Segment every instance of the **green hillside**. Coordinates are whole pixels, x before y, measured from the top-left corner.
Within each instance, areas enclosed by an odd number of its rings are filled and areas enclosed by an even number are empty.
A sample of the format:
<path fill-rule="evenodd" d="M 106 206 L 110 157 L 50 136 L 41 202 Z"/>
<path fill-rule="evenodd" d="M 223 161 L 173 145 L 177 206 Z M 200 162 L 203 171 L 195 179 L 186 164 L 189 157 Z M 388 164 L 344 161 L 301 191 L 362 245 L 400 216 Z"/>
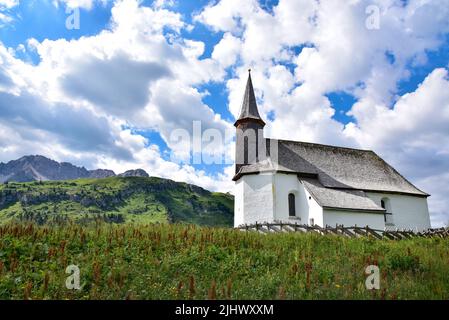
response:
<path fill-rule="evenodd" d="M 0 299 L 233 299 L 449 299 L 449 240 L 440 238 L 419 238 L 397 241 L 363 238 L 357 239 L 338 236 L 310 234 L 267 234 L 247 233 L 227 228 L 215 228 L 173 224 L 131 225 L 102 224 L 86 227 L 75 224 L 49 227 L 23 224 L 0 225 Z M 380 270 L 380 290 L 367 290 L 365 286 L 365 268 L 369 265 L 377 265 Z M 77 265 L 80 271 L 80 291 L 67 290 L 65 283 L 68 276 L 65 272 L 68 265 Z"/>
<path fill-rule="evenodd" d="M 39 224 L 57 224 L 71 222 L 86 224 L 102 221 L 121 224 L 126 223 L 148 223 L 181 222 L 212 226 L 233 226 L 233 198 L 230 194 L 213 193 L 196 186 L 153 177 L 148 178 L 140 177 L 112 177 L 103 179 L 83 179 L 77 180 L 19 183 L 11 182 L 0 186 L 0 223 L 15 221 L 27 221 Z"/>

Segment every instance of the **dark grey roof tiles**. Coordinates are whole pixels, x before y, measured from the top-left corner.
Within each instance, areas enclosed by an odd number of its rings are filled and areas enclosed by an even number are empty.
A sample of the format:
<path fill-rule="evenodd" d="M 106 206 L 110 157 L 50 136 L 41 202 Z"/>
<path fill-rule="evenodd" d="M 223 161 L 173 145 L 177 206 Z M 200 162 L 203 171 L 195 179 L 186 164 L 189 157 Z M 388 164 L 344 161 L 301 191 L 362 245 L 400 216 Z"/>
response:
<path fill-rule="evenodd" d="M 364 191 L 360 190 L 348 190 L 328 188 L 324 187 L 317 179 L 301 179 L 305 187 L 318 203 L 322 207 L 330 209 L 369 211 L 375 211 L 381 213 L 386 212 L 383 208 L 377 205 L 374 201 L 367 197 Z"/>
<path fill-rule="evenodd" d="M 262 119 L 259 114 L 256 100 L 253 87 L 251 76 L 251 74 L 249 73 L 242 106 L 240 115 L 236 123 L 237 123 L 241 120 L 246 119 L 254 119 L 258 120 L 263 123 L 264 123 Z"/>
<path fill-rule="evenodd" d="M 372 151 L 347 148 L 301 142 L 278 140 L 279 146 L 279 164 L 298 172 L 311 172 L 310 166 L 314 167 L 318 176 L 319 180 L 325 187 L 334 188 L 349 188 L 365 190 L 406 193 L 426 196 L 427 194 L 418 189 L 397 172 L 397 171 Z M 296 156 L 295 160 L 292 155 Z"/>

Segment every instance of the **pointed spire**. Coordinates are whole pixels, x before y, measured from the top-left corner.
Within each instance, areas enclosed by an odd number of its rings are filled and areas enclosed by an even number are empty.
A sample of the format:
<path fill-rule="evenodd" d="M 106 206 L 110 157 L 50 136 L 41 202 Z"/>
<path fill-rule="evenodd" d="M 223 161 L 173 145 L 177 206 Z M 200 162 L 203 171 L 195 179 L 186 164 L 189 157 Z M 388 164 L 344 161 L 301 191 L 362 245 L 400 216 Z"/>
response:
<path fill-rule="evenodd" d="M 259 114 L 256 100 L 253 87 L 251 75 L 251 69 L 249 69 L 248 72 L 249 73 L 243 102 L 240 115 L 238 119 L 235 124 L 237 126 L 240 121 L 246 119 L 251 119 L 255 120 L 261 123 L 264 127 L 265 123 L 262 119 Z"/>

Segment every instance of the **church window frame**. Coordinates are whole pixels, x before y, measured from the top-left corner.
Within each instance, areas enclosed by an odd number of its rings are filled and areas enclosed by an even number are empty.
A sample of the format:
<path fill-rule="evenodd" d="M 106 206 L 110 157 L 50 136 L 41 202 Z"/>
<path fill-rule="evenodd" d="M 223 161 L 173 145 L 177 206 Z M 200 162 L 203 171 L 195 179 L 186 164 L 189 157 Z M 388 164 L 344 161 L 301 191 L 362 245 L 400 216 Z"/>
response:
<path fill-rule="evenodd" d="M 288 195 L 288 205 L 289 217 L 295 217 L 297 216 L 296 205 L 296 195 L 292 192 L 291 191 Z"/>
<path fill-rule="evenodd" d="M 243 142 L 244 160 L 244 164 L 249 164 L 249 140 L 248 136 L 244 136 Z"/>

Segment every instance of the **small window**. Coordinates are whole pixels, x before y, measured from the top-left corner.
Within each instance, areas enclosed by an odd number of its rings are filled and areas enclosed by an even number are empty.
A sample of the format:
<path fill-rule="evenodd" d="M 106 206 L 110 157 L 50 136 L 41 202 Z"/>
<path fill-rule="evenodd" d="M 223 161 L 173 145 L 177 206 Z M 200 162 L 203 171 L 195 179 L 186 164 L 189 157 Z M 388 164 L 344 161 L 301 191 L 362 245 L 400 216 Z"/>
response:
<path fill-rule="evenodd" d="M 288 196 L 289 214 L 290 217 L 292 217 L 296 216 L 295 197 L 296 196 L 292 193 L 291 192 Z"/>
<path fill-rule="evenodd" d="M 310 225 L 313 226 L 315 225 L 314 220 L 314 218 L 310 218 Z"/>
<path fill-rule="evenodd" d="M 249 162 L 248 158 L 249 148 L 249 144 L 248 140 L 249 140 L 248 136 L 245 136 L 244 139 L 244 164 L 248 164 Z"/>

